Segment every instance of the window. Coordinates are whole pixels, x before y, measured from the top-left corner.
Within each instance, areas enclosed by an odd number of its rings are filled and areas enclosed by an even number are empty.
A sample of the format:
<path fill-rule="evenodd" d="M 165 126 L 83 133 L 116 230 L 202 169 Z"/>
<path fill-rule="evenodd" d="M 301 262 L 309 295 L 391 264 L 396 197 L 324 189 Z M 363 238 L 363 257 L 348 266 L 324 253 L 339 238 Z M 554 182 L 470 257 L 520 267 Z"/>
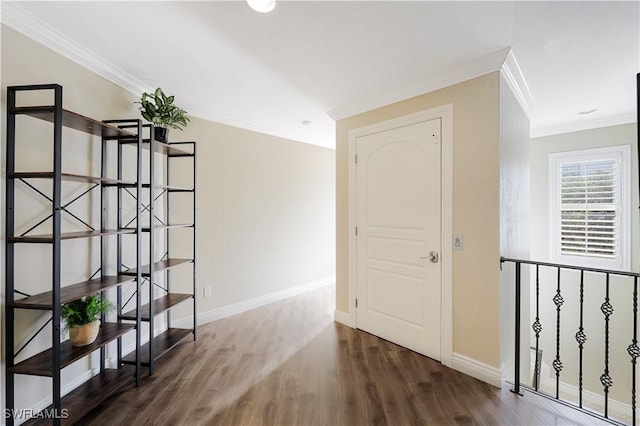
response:
<path fill-rule="evenodd" d="M 549 155 L 552 257 L 555 262 L 600 268 L 629 270 L 630 265 L 630 182 L 629 162 L 630 154 L 629 145 L 554 154 Z"/>

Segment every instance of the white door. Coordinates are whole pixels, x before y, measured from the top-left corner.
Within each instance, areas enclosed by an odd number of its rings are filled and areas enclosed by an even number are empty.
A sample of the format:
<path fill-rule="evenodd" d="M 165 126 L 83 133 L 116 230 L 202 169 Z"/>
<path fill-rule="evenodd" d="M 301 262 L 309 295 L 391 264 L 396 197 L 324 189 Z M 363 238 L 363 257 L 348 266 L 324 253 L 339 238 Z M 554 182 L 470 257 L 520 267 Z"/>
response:
<path fill-rule="evenodd" d="M 435 119 L 356 138 L 357 166 L 357 327 L 361 329 L 437 360 L 441 360 L 441 269 L 439 259 L 441 248 L 441 119 Z"/>

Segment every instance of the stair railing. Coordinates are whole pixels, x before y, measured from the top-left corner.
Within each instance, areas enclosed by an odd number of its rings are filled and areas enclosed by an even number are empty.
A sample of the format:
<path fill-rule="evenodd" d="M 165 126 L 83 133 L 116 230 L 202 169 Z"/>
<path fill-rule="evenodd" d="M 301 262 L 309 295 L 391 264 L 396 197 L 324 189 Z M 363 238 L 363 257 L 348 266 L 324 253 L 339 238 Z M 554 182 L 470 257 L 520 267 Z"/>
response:
<path fill-rule="evenodd" d="M 638 281 L 640 274 L 635 272 L 620 271 L 501 257 L 501 268 L 504 263 L 513 263 L 515 267 L 515 319 L 514 380 L 512 392 L 523 396 L 523 389 L 536 393 L 600 418 L 615 424 L 624 424 L 610 417 L 610 390 L 614 382 L 610 370 L 611 318 L 615 310 L 610 295 L 612 277 L 625 277 L 632 282 L 632 288 L 628 289 L 632 296 L 629 301 L 631 305 L 632 314 L 629 319 L 632 323 L 632 331 L 626 351 L 630 359 L 629 371 L 631 375 L 630 397 L 631 403 L 631 424 L 636 425 L 637 360 L 640 355 L 640 348 L 638 344 Z M 594 315 L 594 312 L 585 312 L 585 273 L 592 273 L 601 278 L 604 289 L 604 297 L 598 314 L 602 316 L 604 331 L 603 354 L 602 352 L 603 369 L 599 379 L 604 393 L 604 408 L 602 412 L 586 409 L 583 403 L 584 385 L 583 358 L 587 336 L 585 329 L 585 315 Z M 579 272 L 579 326 L 575 333 L 578 355 L 578 404 L 560 398 L 561 373 L 564 367 L 561 357 L 561 332 L 562 306 L 568 296 L 562 293 L 562 271 L 573 270 Z M 540 391 L 540 338 L 543 328 L 540 313 L 541 268 L 548 268 L 557 273 L 555 281 L 555 293 L 551 301 L 555 306 L 555 323 L 552 328 L 555 332 L 555 354 L 551 365 L 555 373 L 555 395 Z M 535 355 L 533 387 L 521 382 L 521 361 L 522 281 L 522 265 L 531 265 L 535 270 L 535 300 L 533 305 L 535 312 L 531 328 L 535 336 Z"/>

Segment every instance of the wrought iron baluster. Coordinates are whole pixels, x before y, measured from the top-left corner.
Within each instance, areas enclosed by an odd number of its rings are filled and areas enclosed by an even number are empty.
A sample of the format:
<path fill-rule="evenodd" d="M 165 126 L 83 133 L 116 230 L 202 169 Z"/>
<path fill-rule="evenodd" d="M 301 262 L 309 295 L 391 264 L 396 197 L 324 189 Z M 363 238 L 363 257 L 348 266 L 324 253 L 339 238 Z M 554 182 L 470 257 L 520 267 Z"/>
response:
<path fill-rule="evenodd" d="M 628 346 L 627 351 L 631 357 L 632 371 L 631 406 L 632 410 L 632 425 L 636 426 L 636 363 L 637 359 L 640 355 L 640 349 L 637 344 L 637 324 L 638 304 L 637 300 L 638 290 L 638 277 L 634 277 L 633 304 L 633 337 L 632 344 Z"/>
<path fill-rule="evenodd" d="M 515 331 L 514 364 L 514 388 L 510 391 L 522 396 L 520 388 L 520 346 L 521 302 L 521 264 L 518 262 L 515 263 Z"/>
<path fill-rule="evenodd" d="M 600 381 L 604 388 L 604 417 L 608 419 L 608 398 L 609 388 L 613 385 L 613 381 L 609 373 L 609 317 L 613 314 L 614 310 L 610 302 L 609 296 L 610 284 L 610 277 L 609 273 L 606 273 L 606 288 L 605 301 L 601 306 L 601 310 L 605 317 L 605 355 L 604 359 L 605 365 L 604 372 L 600 377 Z"/>
<path fill-rule="evenodd" d="M 536 265 L 536 301 L 535 318 L 532 328 L 536 335 L 536 365 L 541 358 L 539 345 L 544 343 L 539 340 L 541 335 L 542 327 L 539 314 L 539 298 L 541 285 L 539 271 L 540 266 L 557 269 L 557 281 L 556 291 L 552 299 L 556 306 L 556 353 L 552 365 L 556 373 L 556 392 L 555 396 L 539 390 L 539 384 L 540 380 L 534 381 L 536 386 L 521 386 L 530 391 L 546 397 L 551 398 L 566 406 L 572 407 L 582 412 L 607 421 L 613 424 L 623 424 L 609 417 L 609 391 L 614 382 L 609 369 L 610 345 L 610 320 L 615 308 L 611 305 L 610 290 L 610 276 L 633 277 L 634 281 L 633 296 L 633 310 L 631 315 L 633 322 L 633 336 L 632 341 L 626 349 L 631 359 L 631 410 L 632 419 L 629 423 L 635 425 L 640 424 L 636 419 L 638 371 L 637 367 L 640 356 L 640 347 L 638 341 L 638 287 L 640 276 L 638 272 L 611 270 L 580 266 L 501 257 L 501 265 L 507 262 L 513 263 L 516 267 L 516 290 L 519 285 L 518 269 L 522 264 L 531 265 Z M 600 274 L 605 274 L 606 280 L 606 296 L 600 308 L 605 320 L 604 347 L 604 372 L 599 378 L 604 390 L 605 397 L 603 410 L 594 411 L 584 408 L 585 392 L 585 377 L 588 373 L 584 366 L 585 354 L 590 349 L 584 346 L 588 339 L 585 332 L 585 303 L 585 272 Z M 575 336 L 579 349 L 579 404 L 560 398 L 559 392 L 560 376 L 563 366 L 560 355 L 561 307 L 565 301 L 561 292 L 561 274 L 564 269 L 580 271 L 579 294 L 579 326 Z M 519 367 L 516 365 L 516 373 L 519 377 Z M 516 356 L 519 349 L 517 345 L 515 351 Z M 516 322 L 519 316 L 516 311 Z M 516 301 L 519 296 L 516 291 Z M 539 374 L 535 368 L 534 373 Z M 522 388 L 516 383 L 517 388 Z M 629 319 L 624 322 L 628 323 Z"/>
<path fill-rule="evenodd" d="M 556 373 L 556 394 L 555 398 L 559 400 L 559 395 L 560 373 L 563 368 L 563 365 L 560 359 L 560 335 L 561 307 L 564 302 L 561 293 L 561 267 L 557 267 L 557 290 L 555 295 L 553 298 L 554 303 L 556 306 L 556 356 L 552 364 L 554 369 Z"/>
<path fill-rule="evenodd" d="M 539 389 L 539 378 L 540 374 L 539 367 L 541 360 L 539 360 L 539 337 L 542 330 L 542 326 L 540 322 L 539 313 L 540 280 L 539 277 L 539 265 L 536 265 L 536 306 L 535 304 L 536 314 L 535 321 L 532 326 L 535 333 L 536 342 L 535 351 L 534 379 L 534 387 L 537 392 Z"/>
<path fill-rule="evenodd" d="M 584 332 L 583 322 L 584 296 L 584 272 L 582 269 L 580 272 L 580 292 L 579 297 L 580 307 L 580 311 L 579 315 L 580 319 L 579 329 L 575 336 L 577 342 L 579 346 L 579 407 L 582 408 L 583 406 L 583 350 L 584 344 L 587 340 L 586 336 Z"/>

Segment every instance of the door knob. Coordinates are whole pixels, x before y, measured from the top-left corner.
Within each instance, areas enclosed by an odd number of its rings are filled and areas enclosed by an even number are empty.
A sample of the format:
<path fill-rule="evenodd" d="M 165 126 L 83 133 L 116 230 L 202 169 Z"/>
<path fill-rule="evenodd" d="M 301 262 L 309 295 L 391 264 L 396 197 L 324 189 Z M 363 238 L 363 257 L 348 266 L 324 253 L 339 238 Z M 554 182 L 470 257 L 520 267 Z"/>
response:
<path fill-rule="evenodd" d="M 439 259 L 439 255 L 438 252 L 434 251 L 429 252 L 429 256 L 420 257 L 420 259 L 428 259 L 433 263 L 438 263 Z"/>

